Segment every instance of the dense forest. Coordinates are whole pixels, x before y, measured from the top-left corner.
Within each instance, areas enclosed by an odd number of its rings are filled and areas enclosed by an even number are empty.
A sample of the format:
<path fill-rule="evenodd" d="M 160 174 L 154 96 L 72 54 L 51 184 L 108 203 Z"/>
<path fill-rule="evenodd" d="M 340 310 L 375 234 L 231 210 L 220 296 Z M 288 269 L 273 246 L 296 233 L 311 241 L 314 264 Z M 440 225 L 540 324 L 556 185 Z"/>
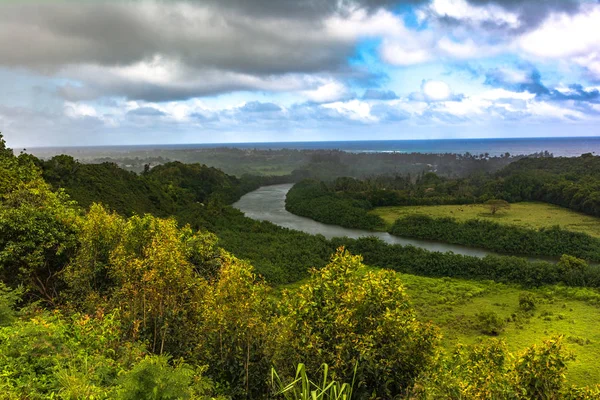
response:
<path fill-rule="evenodd" d="M 257 186 L 285 181 L 291 177 L 235 177 L 199 164 L 167 163 L 137 175 L 112 164 L 84 164 L 64 155 L 44 161 L 27 154 L 15 156 L 0 139 L 0 390 L 5 399 L 97 399 L 324 398 L 499 399 L 594 399 L 600 395 L 599 387 L 577 388 L 566 383 L 565 373 L 570 357 L 563 337 L 552 337 L 514 355 L 501 340 L 491 340 L 445 352 L 439 327 L 418 318 L 397 270 L 425 276 L 456 276 L 535 286 L 558 282 L 572 286 L 600 286 L 599 271 L 574 257 L 564 256 L 557 265 L 511 257 L 478 258 L 430 252 L 410 247 L 389 246 L 375 239 L 327 239 L 248 219 L 227 205 Z M 349 196 L 346 207 L 360 209 L 368 199 Z M 521 313 L 531 312 L 533 301 L 524 297 Z M 490 326 L 496 323 L 494 315 L 483 315 Z M 282 291 L 279 284 L 297 282 Z M 494 327 L 486 330 L 491 337 L 498 333 Z"/>
<path fill-rule="evenodd" d="M 142 146 L 126 147 L 74 148 L 37 148 L 32 150 L 33 154 L 42 159 L 49 159 L 58 155 L 69 154 L 84 163 L 98 164 L 107 162 L 113 163 L 126 170 L 140 173 L 149 168 L 176 161 L 191 164 L 197 163 L 217 168 L 227 173 L 240 177 L 244 175 L 260 175 L 264 176 L 283 175 L 292 175 L 297 178 L 308 177 L 327 180 L 345 176 L 362 178 L 388 174 L 416 175 L 426 172 L 435 172 L 441 176 L 464 177 L 478 171 L 493 172 L 511 163 L 524 157 L 524 155 L 511 155 L 507 153 L 500 156 L 491 156 L 487 154 L 459 154 L 389 153 L 358 153 L 336 150 L 313 149 L 313 150 L 237 148 L 222 147 L 216 148 L 157 148 Z M 527 157 L 553 157 L 549 152 L 541 152 Z"/>

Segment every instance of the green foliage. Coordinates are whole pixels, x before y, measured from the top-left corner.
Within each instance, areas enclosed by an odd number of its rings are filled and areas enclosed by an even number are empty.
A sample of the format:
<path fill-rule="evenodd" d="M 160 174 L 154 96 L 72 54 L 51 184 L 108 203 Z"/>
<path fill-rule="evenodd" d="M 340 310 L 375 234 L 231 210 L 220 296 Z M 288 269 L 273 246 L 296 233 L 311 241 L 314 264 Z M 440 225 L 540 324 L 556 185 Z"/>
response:
<path fill-rule="evenodd" d="M 453 357 L 436 359 L 439 333 L 412 308 L 398 273 L 368 270 L 360 259 L 341 250 L 325 265 L 336 244 L 345 244 L 372 265 L 433 276 L 457 276 L 533 285 L 559 282 L 593 285 L 600 281 L 593 268 L 568 255 L 557 265 L 504 257 L 476 258 L 429 252 L 411 247 L 389 246 L 372 239 L 331 241 L 251 220 L 223 205 L 267 180 L 248 177 L 238 179 L 206 166 L 171 163 L 146 171 L 142 177 L 123 172 L 114 165 L 83 165 L 64 155 L 44 163 L 25 155 L 14 157 L 0 142 L 0 211 L 0 278 L 10 285 L 0 285 L 0 392 L 8 399 L 78 398 L 169 399 L 210 397 L 215 389 L 234 398 L 264 398 L 274 384 L 280 397 L 310 398 L 390 397 L 421 394 L 430 398 L 501 398 L 502 393 L 517 398 L 593 398 L 594 390 L 566 389 L 563 376 L 567 359 L 558 343 L 532 348 L 515 359 L 499 347 L 462 349 Z M 321 198 L 321 209 L 339 209 L 361 223 L 376 223 L 367 213 L 371 206 L 403 201 L 413 190 L 418 201 L 453 201 L 475 195 L 473 182 L 456 182 L 427 173 L 413 180 L 396 177 L 366 180 L 340 179 L 328 184 L 303 182 Z M 220 249 L 218 245 L 256 263 L 257 271 L 273 282 L 291 282 L 305 277 L 308 266 L 314 266 L 310 280 L 275 304 L 267 285 L 249 264 Z M 461 296 L 449 293 L 449 285 L 440 285 L 434 297 L 448 307 L 462 304 L 460 297 L 479 296 L 482 292 L 459 285 Z M 13 310 L 20 298 L 19 283 L 29 290 L 28 303 L 36 291 L 54 311 L 38 311 L 31 305 L 17 313 Z M 83 216 L 62 190 L 54 192 L 41 179 L 36 164 L 43 166 L 45 178 L 72 195 L 90 210 Z M 488 332 L 498 334 L 503 316 L 491 313 L 479 314 Z M 335 154 L 314 160 L 315 165 L 338 165 Z M 596 302 L 596 297 L 588 291 L 570 293 Z M 310 380 L 308 373 L 322 370 L 321 381 Z M 179 219 L 160 219 L 156 216 L 174 214 Z M 486 185 L 487 195 L 496 190 Z"/>
<path fill-rule="evenodd" d="M 14 290 L 12 290 L 5 285 L 1 280 L 0 282 L 0 326 L 8 325 L 13 322 L 15 315 L 15 306 L 21 299 L 22 293 L 23 291 L 21 286 Z"/>
<path fill-rule="evenodd" d="M 528 312 L 533 311 L 536 307 L 536 300 L 533 294 L 532 294 L 528 292 L 522 292 L 519 297 L 519 308 L 524 311 Z"/>
<path fill-rule="evenodd" d="M 404 206 L 380 207 L 370 211 L 385 220 L 386 224 L 390 226 L 400 217 L 416 214 L 424 214 L 433 218 L 452 217 L 462 222 L 474 219 L 481 219 L 496 222 L 500 224 L 517 226 L 529 229 L 539 230 L 541 228 L 550 228 L 557 225 L 564 229 L 588 234 L 596 238 L 600 238 L 600 218 L 590 216 L 548 203 L 536 202 L 511 203 L 511 211 L 507 213 L 501 213 L 493 216 L 488 212 L 483 204 L 441 205 L 427 206 Z"/>
<path fill-rule="evenodd" d="M 556 398 L 558 393 L 563 389 L 565 381 L 566 362 L 572 358 L 570 355 L 564 353 L 563 346 L 560 338 L 546 341 L 542 346 L 533 346 L 521 354 L 517 359 L 514 366 L 515 377 L 517 389 L 522 398 L 531 398 L 547 400 Z"/>
<path fill-rule="evenodd" d="M 162 217 L 171 214 L 176 210 L 173 202 L 160 186 L 154 182 L 122 169 L 112 163 L 92 164 L 81 164 L 70 156 L 60 155 L 49 160 L 40 162 L 43 172 L 43 178 L 56 189 L 62 188 L 85 209 L 95 203 L 102 203 L 108 208 L 126 216 L 137 214 L 152 213 Z"/>
<path fill-rule="evenodd" d="M 120 400 L 173 400 L 196 399 L 210 399 L 208 395 L 213 388 L 212 382 L 206 378 L 202 376 L 203 368 L 192 368 L 179 360 L 170 366 L 168 357 L 155 355 L 146 357 L 120 377 L 120 389 L 116 398 Z"/>
<path fill-rule="evenodd" d="M 76 240 L 78 216 L 75 206 L 63 192 L 53 193 L 47 184 L 40 180 L 36 180 L 20 184 L 11 192 L 5 195 L 0 202 L 0 278 L 12 287 L 23 284 L 30 293 L 52 303 L 57 294 L 57 277 L 73 250 Z"/>
<path fill-rule="evenodd" d="M 59 311 L 52 313 L 33 312 L 29 319 L 18 320 L 12 325 L 0 328 L 0 392 L 12 394 L 14 398 L 45 399 L 56 393 L 63 399 L 85 398 L 109 399 L 117 386 L 120 371 L 127 369 L 141 358 L 143 347 L 137 344 L 123 342 L 117 313 L 105 314 L 98 312 L 93 316 L 78 314 L 63 316 Z"/>
<path fill-rule="evenodd" d="M 255 275 L 251 266 L 227 254 L 222 255 L 222 265 L 217 278 L 214 283 L 206 288 L 201 300 L 200 321 L 196 326 L 188 328 L 184 333 L 193 335 L 198 338 L 192 357 L 198 362 L 209 366 L 207 374 L 217 382 L 227 382 L 229 395 L 256 398 L 267 392 L 267 377 L 270 364 L 265 347 L 273 335 L 268 326 L 273 310 L 268 294 L 269 290 L 265 283 Z"/>
<path fill-rule="evenodd" d="M 354 381 L 354 379 L 351 384 L 347 383 L 340 383 L 334 380 L 328 380 L 329 376 L 328 373 L 329 369 L 327 364 L 322 364 L 323 376 L 322 381 L 316 382 L 312 381 L 308 375 L 304 364 L 299 364 L 296 371 L 296 374 L 293 380 L 286 385 L 282 379 L 281 380 L 274 367 L 271 372 L 271 384 L 275 398 L 281 398 L 287 400 L 351 400 Z"/>
<path fill-rule="evenodd" d="M 189 354 L 195 339 L 185 332 L 198 323 L 198 307 L 207 283 L 199 273 L 206 273 L 206 278 L 212 278 L 220 266 L 220 252 L 215 246 L 216 240 L 210 233 L 194 232 L 188 227 L 179 228 L 173 219 L 164 220 L 148 215 L 142 217 L 136 216 L 126 219 L 108 212 L 98 205 L 93 205 L 83 222 L 78 249 L 64 275 L 66 281 L 70 288 L 71 298 L 85 310 L 101 302 L 111 307 L 121 307 L 123 311 L 121 319 L 131 337 L 149 341 L 151 351 L 161 354 L 167 352 L 177 355 Z"/>
<path fill-rule="evenodd" d="M 372 207 L 369 202 L 356 200 L 339 195 L 331 190 L 323 183 L 311 180 L 305 180 L 293 186 L 286 196 L 286 209 L 295 214 L 311 218 L 324 223 L 340 225 L 345 227 L 354 228 L 374 229 L 383 226 L 383 220 L 377 216 L 367 213 Z"/>
<path fill-rule="evenodd" d="M 508 352 L 504 343 L 500 341 L 492 341 L 487 343 L 468 347 L 460 345 L 449 355 L 441 357 L 433 368 L 420 377 L 414 389 L 414 397 L 424 399 L 507 399 L 516 398 L 516 394 L 509 375 L 510 367 L 513 361 L 512 355 Z"/>
<path fill-rule="evenodd" d="M 467 348 L 460 345 L 451 356 L 441 358 L 438 366 L 423 376 L 416 386 L 416 397 L 427 399 L 445 398 L 450 399 L 538 399 L 545 400 L 569 398 L 579 398 L 574 396 L 577 391 L 566 386 L 564 374 L 567 362 L 573 358 L 564 350 L 560 337 L 543 342 L 541 346 L 534 345 L 515 357 L 508 352 L 504 343 L 495 341 Z M 593 390 L 579 390 L 580 398 L 585 398 L 586 393 L 591 394 Z"/>
<path fill-rule="evenodd" d="M 582 274 L 565 275 L 561 273 L 557 264 L 542 261 L 532 262 L 520 257 L 496 256 L 489 255 L 483 258 L 465 256 L 449 253 L 432 252 L 411 246 L 389 245 L 378 239 L 372 237 L 356 239 L 335 239 L 331 241 L 337 245 L 344 245 L 353 253 L 362 254 L 368 265 L 392 269 L 396 271 L 416 275 L 435 277 L 453 277 L 467 279 L 490 280 L 503 283 L 514 283 L 528 287 L 541 286 L 547 284 L 555 284 L 562 282 L 568 285 L 583 285 L 591 287 L 600 287 L 600 269 L 595 266 L 589 266 Z"/>
<path fill-rule="evenodd" d="M 353 256 L 340 248 L 326 267 L 320 270 L 313 270 L 311 279 L 297 290 L 284 294 L 275 342 L 274 363 L 279 370 L 289 372 L 290 364 L 304 363 L 309 371 L 316 371 L 324 363 L 329 365 L 333 379 L 347 382 L 352 379 L 355 365 L 359 363 L 356 373 L 357 391 L 389 397 L 403 393 L 429 364 L 438 340 L 437 330 L 431 325 L 417 322 L 398 276 L 390 271 L 362 271 L 361 257 Z"/>

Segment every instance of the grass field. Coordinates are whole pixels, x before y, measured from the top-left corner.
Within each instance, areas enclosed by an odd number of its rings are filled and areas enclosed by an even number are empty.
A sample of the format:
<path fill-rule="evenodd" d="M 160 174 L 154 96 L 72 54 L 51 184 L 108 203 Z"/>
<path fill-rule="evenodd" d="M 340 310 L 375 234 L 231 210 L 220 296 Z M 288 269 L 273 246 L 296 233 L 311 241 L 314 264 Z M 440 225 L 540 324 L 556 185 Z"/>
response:
<path fill-rule="evenodd" d="M 371 213 L 378 215 L 390 226 L 395 220 L 401 217 L 414 214 L 423 214 L 432 217 L 453 217 L 460 221 L 475 219 L 484 219 L 503 224 L 517 225 L 523 227 L 536 229 L 558 225 L 564 229 L 586 233 L 592 236 L 600 238 L 600 219 L 546 203 L 525 202 L 511 204 L 510 210 L 504 210 L 492 215 L 487 207 L 483 205 L 456 205 L 422 206 L 386 207 L 375 208 Z"/>
<path fill-rule="evenodd" d="M 526 313 L 519 310 L 519 295 L 526 291 L 516 287 L 489 282 L 478 282 L 444 278 L 437 279 L 401 274 L 402 278 L 420 319 L 433 322 L 442 329 L 444 347 L 451 350 L 457 343 L 474 344 L 492 338 L 480 331 L 476 314 L 485 311 L 492 311 L 507 322 L 503 331 L 495 338 L 504 340 L 511 351 L 517 353 L 532 345 L 557 335 L 563 335 L 567 348 L 577 358 L 569 363 L 567 375 L 568 382 L 580 386 L 584 386 L 600 382 L 600 365 L 597 361 L 600 357 L 600 332 L 597 328 L 600 323 L 600 292 L 588 289 L 551 286 L 528 291 L 536 298 L 536 307 L 532 312 Z"/>

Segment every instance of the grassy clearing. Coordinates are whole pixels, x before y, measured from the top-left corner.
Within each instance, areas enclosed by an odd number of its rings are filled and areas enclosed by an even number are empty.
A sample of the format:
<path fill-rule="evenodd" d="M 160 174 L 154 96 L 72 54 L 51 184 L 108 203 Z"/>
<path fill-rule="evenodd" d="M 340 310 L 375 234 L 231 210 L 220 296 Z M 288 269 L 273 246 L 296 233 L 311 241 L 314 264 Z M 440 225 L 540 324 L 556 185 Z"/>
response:
<path fill-rule="evenodd" d="M 536 229 L 558 225 L 563 229 L 586 233 L 594 237 L 600 238 L 600 218 L 590 216 L 546 203 L 531 202 L 511 203 L 511 209 L 504 211 L 500 211 L 493 216 L 485 205 L 451 205 L 429 206 L 383 207 L 373 209 L 371 213 L 378 215 L 390 226 L 397 219 L 404 216 L 416 214 L 423 214 L 432 217 L 452 217 L 460 221 L 475 219 L 483 219 L 492 221 L 502 224 L 515 225 L 523 227 Z"/>
<path fill-rule="evenodd" d="M 505 323 L 504 330 L 496 337 L 505 341 L 512 352 L 518 352 L 545 339 L 558 335 L 563 335 L 567 347 L 577 358 L 569 364 L 567 378 L 570 383 L 583 386 L 600 382 L 600 365 L 597 361 L 600 357 L 600 332 L 597 328 L 600 324 L 600 292 L 589 289 L 576 289 L 551 286 L 530 291 L 491 282 L 476 282 L 445 278 L 439 279 L 421 277 L 403 274 L 402 278 L 420 318 L 424 320 L 430 320 L 440 327 L 444 336 L 443 345 L 450 350 L 458 343 L 473 344 L 492 337 L 482 333 L 477 314 L 483 312 L 495 312 Z M 530 293 L 535 297 L 536 308 L 528 313 L 519 308 L 520 295 L 525 292 Z"/>
<path fill-rule="evenodd" d="M 432 321 L 441 329 L 443 336 L 443 346 L 450 351 L 459 343 L 473 344 L 492 338 L 503 339 L 511 351 L 517 353 L 534 344 L 540 344 L 543 340 L 563 334 L 567 349 L 577 358 L 569 363 L 567 377 L 569 383 L 580 386 L 592 385 L 600 381 L 600 337 L 600 291 L 583 288 L 570 288 L 559 286 L 548 286 L 533 290 L 524 290 L 518 287 L 483 281 L 473 281 L 445 278 L 430 278 L 404 274 L 400 274 L 419 318 L 424 321 Z M 495 312 L 505 323 L 504 330 L 497 336 L 490 336 L 482 333 L 477 314 L 482 312 Z M 536 306 L 534 310 L 525 313 L 519 306 L 519 299 L 522 293 L 531 293 L 534 297 Z M 275 287 L 273 295 L 279 298 L 283 289 L 293 290 L 305 282 L 297 282 L 292 284 Z"/>

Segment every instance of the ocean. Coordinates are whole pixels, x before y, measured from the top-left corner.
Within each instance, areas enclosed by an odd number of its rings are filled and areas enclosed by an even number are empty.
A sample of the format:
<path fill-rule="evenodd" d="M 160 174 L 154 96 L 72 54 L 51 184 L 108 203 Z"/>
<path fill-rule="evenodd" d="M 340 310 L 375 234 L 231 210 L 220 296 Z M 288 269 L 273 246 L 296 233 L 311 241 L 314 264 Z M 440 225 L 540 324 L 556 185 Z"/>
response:
<path fill-rule="evenodd" d="M 186 144 L 118 146 L 46 148 L 42 150 L 62 150 L 66 152 L 93 150 L 106 150 L 120 152 L 155 149 L 181 150 L 226 147 L 245 149 L 287 149 L 310 150 L 318 149 L 339 150 L 358 153 L 363 152 L 439 153 L 472 154 L 481 154 L 488 153 L 493 156 L 508 153 L 512 155 L 521 155 L 537 153 L 546 151 L 556 156 L 575 157 L 585 153 L 600 155 L 600 137 L 562 137 L 560 138 L 506 138 L 484 139 L 455 139 L 433 140 L 381 140 L 347 141 L 286 142 L 234 143 Z M 33 153 L 43 148 L 36 148 Z"/>

